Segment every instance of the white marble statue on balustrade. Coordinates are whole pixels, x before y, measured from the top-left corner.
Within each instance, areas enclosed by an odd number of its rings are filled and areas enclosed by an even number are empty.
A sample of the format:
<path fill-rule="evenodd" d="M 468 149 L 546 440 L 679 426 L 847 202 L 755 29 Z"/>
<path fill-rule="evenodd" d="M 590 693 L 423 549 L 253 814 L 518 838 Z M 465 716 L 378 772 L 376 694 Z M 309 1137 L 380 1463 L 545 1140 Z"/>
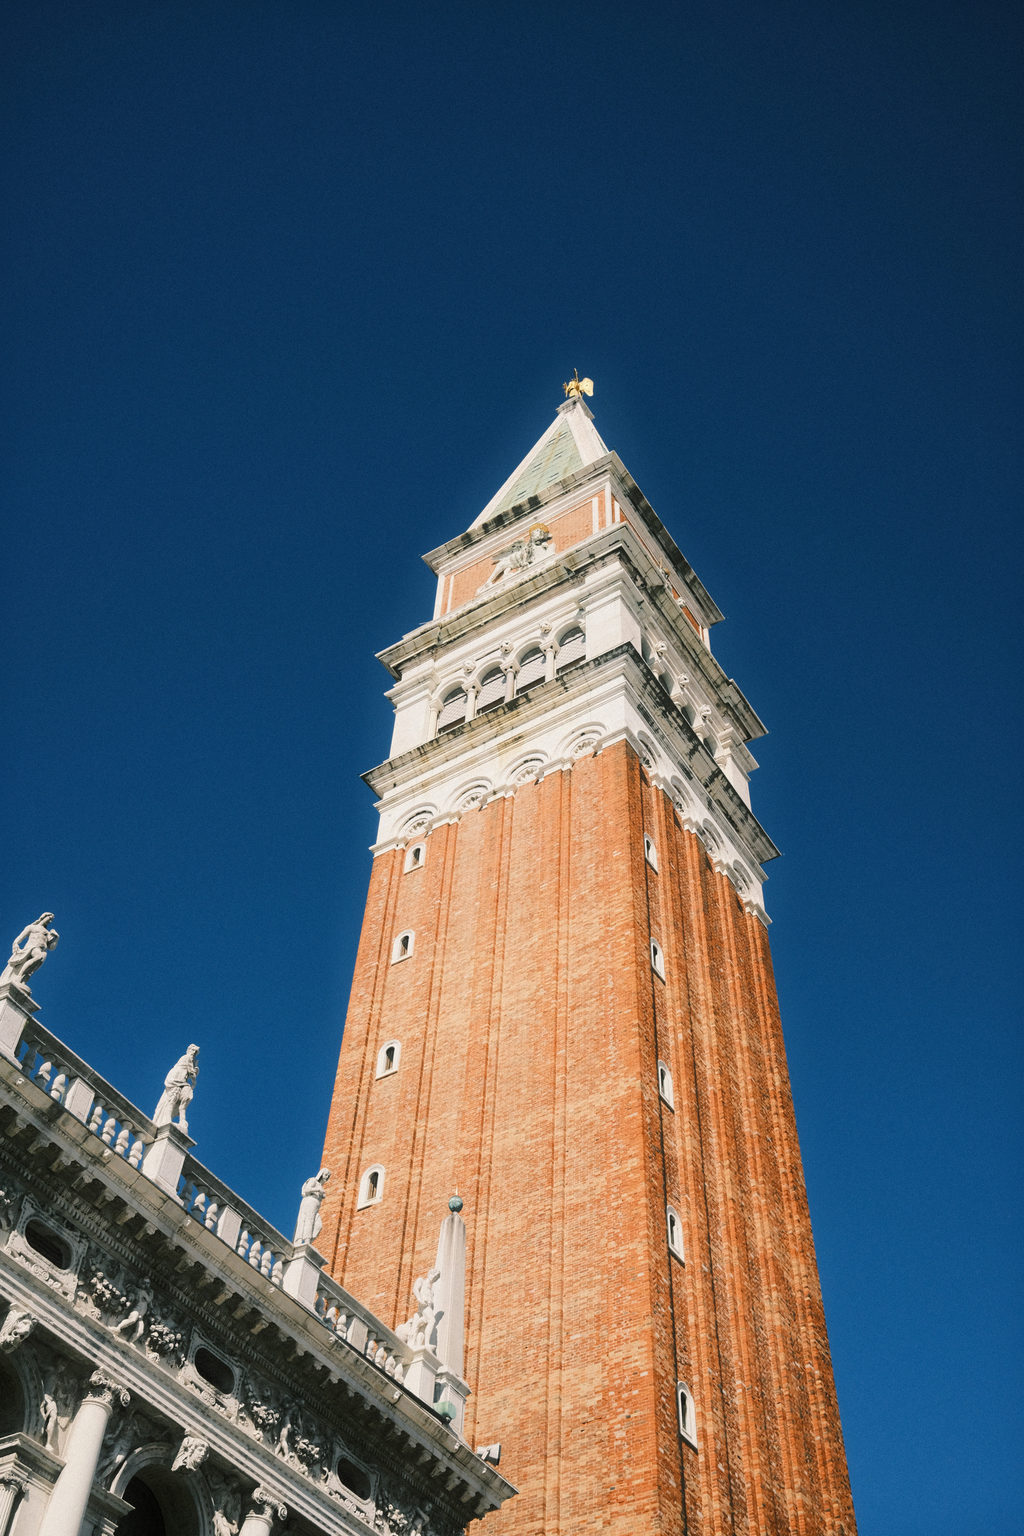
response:
<path fill-rule="evenodd" d="M 316 1176 L 305 1181 L 301 1188 L 301 1200 L 293 1240 L 296 1246 L 313 1242 L 322 1228 L 320 1207 L 324 1197 L 326 1184 L 331 1176 L 329 1168 L 321 1168 Z"/>
<path fill-rule="evenodd" d="M 440 1269 L 432 1268 L 426 1277 L 418 1277 L 413 1284 L 413 1292 L 418 1308 L 411 1318 L 396 1329 L 397 1336 L 411 1347 L 432 1346 L 436 1318 L 434 1286 L 440 1277 Z"/>
<path fill-rule="evenodd" d="M 181 1130 L 187 1134 L 188 1126 L 186 1115 L 187 1108 L 192 1099 L 198 1072 L 197 1056 L 200 1048 L 194 1044 L 189 1046 L 187 1052 L 178 1060 L 165 1079 L 164 1090 L 153 1116 L 154 1124 L 159 1127 L 173 1122 L 176 1116 Z"/>
<path fill-rule="evenodd" d="M 31 990 L 27 983 L 28 977 L 41 967 L 49 952 L 57 945 L 59 935 L 48 926 L 54 921 L 54 913 L 44 912 L 35 922 L 28 925 L 13 942 L 11 957 L 0 976 L 0 984 L 14 983 L 31 995 Z"/>

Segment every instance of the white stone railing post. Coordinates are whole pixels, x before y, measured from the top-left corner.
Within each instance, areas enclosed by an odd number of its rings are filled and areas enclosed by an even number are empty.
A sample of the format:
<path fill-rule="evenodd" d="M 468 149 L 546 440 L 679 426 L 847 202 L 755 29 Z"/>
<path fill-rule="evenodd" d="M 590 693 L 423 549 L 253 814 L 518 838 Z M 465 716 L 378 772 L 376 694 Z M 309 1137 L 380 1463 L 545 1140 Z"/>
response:
<path fill-rule="evenodd" d="M 100 1368 L 90 1377 L 85 1396 L 77 1412 L 72 1426 L 63 1469 L 57 1478 L 39 1528 L 38 1536 L 78 1536 L 90 1495 L 104 1437 L 115 1403 L 126 1408 L 130 1400 L 129 1392 Z"/>
<path fill-rule="evenodd" d="M 0 1536 L 8 1536 L 12 1514 L 16 1503 L 27 1487 L 26 1479 L 13 1470 L 0 1473 Z"/>
<path fill-rule="evenodd" d="M 431 1347 L 426 1344 L 413 1347 L 411 1351 L 411 1363 L 406 1367 L 404 1384 L 411 1393 L 430 1406 L 434 1407 L 434 1389 L 441 1363 Z"/>
<path fill-rule="evenodd" d="M 160 1125 L 142 1161 L 142 1172 L 157 1185 L 176 1199 L 178 1198 L 178 1185 L 184 1166 L 186 1153 L 197 1144 L 175 1123 Z"/>
<path fill-rule="evenodd" d="M 312 1242 L 294 1245 L 292 1257 L 284 1261 L 282 1287 L 284 1293 L 290 1295 L 311 1311 L 315 1310 L 322 1269 L 327 1260 L 315 1250 Z"/>
<path fill-rule="evenodd" d="M 0 1052 L 11 1060 L 17 1061 L 16 1053 L 25 1026 L 31 1019 L 33 1014 L 39 1011 L 39 1007 L 25 990 L 12 981 L 0 986 Z"/>

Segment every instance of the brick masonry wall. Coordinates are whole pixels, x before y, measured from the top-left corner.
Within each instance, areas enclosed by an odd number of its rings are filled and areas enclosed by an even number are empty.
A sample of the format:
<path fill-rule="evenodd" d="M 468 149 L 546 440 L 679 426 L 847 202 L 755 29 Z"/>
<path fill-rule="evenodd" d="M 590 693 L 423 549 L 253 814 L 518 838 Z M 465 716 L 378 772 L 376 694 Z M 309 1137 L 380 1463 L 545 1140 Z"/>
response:
<path fill-rule="evenodd" d="M 432 832 L 423 868 L 404 874 L 401 850 L 375 859 L 323 1160 L 333 1171 L 319 1244 L 335 1277 L 393 1325 L 412 1311 L 411 1282 L 429 1268 L 448 1197 L 458 1185 L 467 1224 L 467 1439 L 503 1443 L 501 1471 L 522 1490 L 487 1527 L 518 1536 L 739 1532 L 851 1536 L 855 1528 L 766 934 L 623 742 Z M 680 1379 L 694 1392 L 699 1452 L 678 1435 L 674 1386 Z M 382 1204 L 356 1211 L 358 1177 L 374 1162 L 387 1169 Z M 403 1042 L 399 1073 L 375 1081 L 376 1051 L 391 1037 Z M 683 1221 L 685 1263 L 668 1254 L 666 1203 Z M 390 964 L 392 938 L 406 927 L 417 933 L 412 958 Z M 675 1110 L 658 1096 L 658 1059 L 673 1072 Z M 665 950 L 666 981 L 651 973 L 649 937 Z M 657 873 L 643 857 L 645 831 L 658 847 Z"/>

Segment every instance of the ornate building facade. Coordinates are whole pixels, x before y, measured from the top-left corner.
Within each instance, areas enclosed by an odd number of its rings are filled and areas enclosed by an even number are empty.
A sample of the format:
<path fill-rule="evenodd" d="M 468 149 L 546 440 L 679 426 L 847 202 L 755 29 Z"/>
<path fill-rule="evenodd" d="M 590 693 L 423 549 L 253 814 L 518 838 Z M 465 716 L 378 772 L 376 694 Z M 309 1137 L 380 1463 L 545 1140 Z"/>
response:
<path fill-rule="evenodd" d="M 433 1251 L 439 1189 L 457 1187 L 473 1214 L 466 1269 L 468 1440 L 502 1444 L 502 1466 L 521 1492 L 488 1526 L 516 1536 L 575 1536 L 588 1531 L 853 1536 L 854 1520 L 768 942 L 762 866 L 777 853 L 749 806 L 750 743 L 765 729 L 738 687 L 713 658 L 709 633 L 722 614 L 619 458 L 605 447 L 576 380 L 550 427 L 467 531 L 425 557 L 438 579 L 434 616 L 380 654 L 393 679 L 395 722 L 389 759 L 364 777 L 378 797 L 379 831 L 324 1157 L 337 1176 L 325 1195 L 322 1246 L 332 1276 L 392 1320 Z"/>
<path fill-rule="evenodd" d="M 303 1186 L 295 1235 L 285 1238 L 193 1157 L 186 1116 L 198 1069 L 194 1045 L 169 1073 L 152 1120 L 40 1024 L 27 980 L 57 940 L 45 915 L 22 934 L 0 986 L 0 1536 L 455 1536 L 515 1491 L 464 1439 L 461 1330 L 443 1329 L 445 1312 L 462 1306 L 465 1233 L 457 1199 L 441 1224 L 436 1260 L 416 1283 L 413 1315 L 395 1331 L 326 1275 L 317 1245 L 326 1168 Z"/>

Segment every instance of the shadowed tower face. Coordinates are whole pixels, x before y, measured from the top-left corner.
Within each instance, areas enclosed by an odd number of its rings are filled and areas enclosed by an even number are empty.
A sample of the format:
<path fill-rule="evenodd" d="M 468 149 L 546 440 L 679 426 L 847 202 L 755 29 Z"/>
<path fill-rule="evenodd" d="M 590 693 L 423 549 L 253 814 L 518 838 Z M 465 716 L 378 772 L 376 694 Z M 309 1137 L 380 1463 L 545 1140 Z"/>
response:
<path fill-rule="evenodd" d="M 457 1186 L 467 1221 L 465 1376 L 471 1389 L 464 1430 L 471 1445 L 501 1443 L 501 1470 L 521 1492 L 487 1523 L 496 1534 L 790 1532 L 852 1536 L 855 1528 L 769 950 L 761 867 L 777 852 L 750 810 L 748 780 L 761 721 L 712 657 L 708 631 L 723 616 L 617 456 L 607 450 L 575 388 L 549 428 L 469 530 L 426 557 L 438 579 L 434 617 L 384 652 L 396 715 L 390 758 L 365 778 L 379 798 L 380 826 L 323 1160 L 333 1171 L 319 1244 L 335 1277 L 393 1325 L 408 1316 L 414 1279 L 429 1272 L 446 1199 Z"/>

